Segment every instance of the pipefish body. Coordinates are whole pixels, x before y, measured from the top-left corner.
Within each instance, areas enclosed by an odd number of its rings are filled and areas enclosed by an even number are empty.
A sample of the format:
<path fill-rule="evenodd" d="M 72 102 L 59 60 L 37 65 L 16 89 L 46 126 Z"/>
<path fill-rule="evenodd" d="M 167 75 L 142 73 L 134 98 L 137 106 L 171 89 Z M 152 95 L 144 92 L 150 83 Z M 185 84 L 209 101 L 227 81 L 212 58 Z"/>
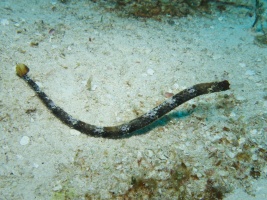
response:
<path fill-rule="evenodd" d="M 76 119 L 66 112 L 60 107 L 55 104 L 40 88 L 28 75 L 29 69 L 25 64 L 20 63 L 16 65 L 16 71 L 17 75 L 25 81 L 35 92 L 48 109 L 60 120 L 64 123 L 70 127 L 90 136 L 97 137 L 109 138 L 114 139 L 122 138 L 128 136 L 133 132 L 143 128 L 165 115 L 180 105 L 198 96 L 206 94 L 224 91 L 230 89 L 230 83 L 226 80 L 219 82 L 200 83 L 186 89 L 180 92 L 169 98 L 159 105 L 155 107 L 146 113 L 126 123 L 120 125 L 114 126 L 104 126 L 104 127 L 92 125 L 77 119 Z"/>

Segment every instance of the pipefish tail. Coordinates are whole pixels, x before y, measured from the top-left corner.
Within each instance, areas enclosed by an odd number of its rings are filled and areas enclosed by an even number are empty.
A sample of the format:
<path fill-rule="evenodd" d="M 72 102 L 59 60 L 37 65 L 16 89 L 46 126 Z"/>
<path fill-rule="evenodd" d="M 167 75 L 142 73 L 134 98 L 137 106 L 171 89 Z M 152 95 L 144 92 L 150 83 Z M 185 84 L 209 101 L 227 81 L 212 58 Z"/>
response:
<path fill-rule="evenodd" d="M 163 116 L 180 105 L 198 96 L 218 92 L 225 91 L 230 89 L 230 83 L 226 80 L 219 82 L 200 83 L 186 89 L 180 92 L 169 98 L 159 105 L 155 107 L 146 113 L 126 123 L 120 125 L 114 126 L 106 126 L 104 127 L 92 125 L 77 119 L 76 119 L 66 112 L 60 107 L 55 104 L 40 88 L 27 74 L 29 72 L 29 68 L 24 64 L 20 63 L 16 65 L 16 71 L 17 75 L 25 81 L 35 92 L 48 109 L 60 120 L 64 123 L 70 127 L 79 131 L 89 136 L 116 139 L 125 137 L 130 136 L 130 133 L 143 128 L 162 117 Z"/>

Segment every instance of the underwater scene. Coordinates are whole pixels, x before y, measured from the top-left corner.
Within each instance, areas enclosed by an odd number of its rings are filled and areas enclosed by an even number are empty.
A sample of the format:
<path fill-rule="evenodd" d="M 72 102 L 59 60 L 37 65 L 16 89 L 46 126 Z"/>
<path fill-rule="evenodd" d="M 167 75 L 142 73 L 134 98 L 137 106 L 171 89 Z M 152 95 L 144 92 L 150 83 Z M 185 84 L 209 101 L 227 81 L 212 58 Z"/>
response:
<path fill-rule="evenodd" d="M 0 200 L 46 199 L 55 200 L 99 200 L 163 199 L 170 200 L 267 200 L 267 14 L 267 0 L 56 0 L 0 0 L 0 146 Z"/>

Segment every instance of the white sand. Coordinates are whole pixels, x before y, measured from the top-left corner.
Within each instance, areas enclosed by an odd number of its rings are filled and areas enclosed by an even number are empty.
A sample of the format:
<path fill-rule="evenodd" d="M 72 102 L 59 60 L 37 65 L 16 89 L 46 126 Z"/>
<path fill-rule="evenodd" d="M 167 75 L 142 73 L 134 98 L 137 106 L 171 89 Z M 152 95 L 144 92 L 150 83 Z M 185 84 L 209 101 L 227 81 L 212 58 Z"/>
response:
<path fill-rule="evenodd" d="M 247 17 L 245 11 L 230 13 L 215 13 L 208 17 L 190 17 L 174 20 L 175 25 L 169 25 L 166 18 L 160 21 L 118 17 L 115 13 L 110 13 L 97 9 L 94 3 L 83 1 L 79 3 L 66 5 L 56 4 L 53 12 L 51 2 L 5 0 L 0 2 L 1 35 L 0 40 L 1 63 L 0 72 L 0 130 L 1 134 L 0 199 L 85 199 L 91 197 L 95 199 L 108 199 L 128 196 L 147 199 L 151 193 L 155 199 L 174 199 L 185 190 L 187 194 L 202 194 L 208 178 L 213 179 L 216 187 L 225 192 L 237 192 L 225 199 L 267 199 L 267 193 L 262 188 L 267 187 L 266 177 L 267 169 L 263 156 L 259 149 L 266 149 L 267 133 L 266 117 L 267 103 L 266 99 L 267 61 L 267 49 L 256 46 L 253 42 L 254 34 L 250 29 L 254 19 Z M 165 99 L 164 92 L 176 93 L 185 88 L 198 83 L 228 79 L 231 84 L 231 90 L 220 94 L 212 94 L 197 98 L 179 107 L 168 117 L 160 121 L 143 134 L 120 140 L 113 140 L 88 137 L 64 125 L 51 114 L 25 82 L 15 75 L 15 64 L 23 62 L 31 68 L 29 74 L 56 103 L 77 118 L 92 124 L 104 126 L 116 125 L 130 120 L 154 107 Z M 178 171 L 182 162 L 192 172 L 190 180 L 171 178 L 173 172 Z M 157 182 L 157 188 L 152 184 L 138 188 L 139 196 L 133 196 L 133 180 L 141 178 Z M 240 167 L 233 167 L 239 152 L 246 152 L 244 156 L 249 155 L 249 159 L 239 157 Z M 249 175 L 252 167 L 261 172 L 261 177 L 257 180 Z M 193 113 L 180 117 L 185 112 L 191 109 L 193 104 L 197 106 Z M 92 76 L 91 91 L 86 87 L 87 81 Z M 31 46 L 30 42 L 38 42 L 38 47 Z M 50 29 L 55 29 L 55 34 L 49 34 Z M 226 93 L 229 97 L 224 99 Z"/>

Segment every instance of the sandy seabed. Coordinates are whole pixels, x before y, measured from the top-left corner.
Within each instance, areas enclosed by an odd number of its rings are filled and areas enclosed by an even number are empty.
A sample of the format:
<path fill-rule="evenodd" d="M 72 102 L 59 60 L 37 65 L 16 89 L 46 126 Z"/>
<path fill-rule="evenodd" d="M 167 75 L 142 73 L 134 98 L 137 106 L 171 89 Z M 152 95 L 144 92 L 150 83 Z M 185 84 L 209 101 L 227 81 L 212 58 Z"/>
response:
<path fill-rule="evenodd" d="M 0 2 L 0 57 L 1 61 L 0 74 L 0 142 L 1 146 L 0 185 L 0 199 L 174 199 L 267 199 L 267 192 L 262 188 L 267 187 L 267 122 L 267 50 L 254 44 L 254 32 L 250 30 L 254 17 L 248 17 L 244 11 L 222 12 L 200 17 L 173 18 L 163 17 L 160 22 L 152 19 L 139 19 L 131 17 L 119 17 L 115 12 L 109 13 L 89 1 L 83 1 L 66 4 L 55 3 L 47 1 L 37 3 L 31 0 L 23 1 L 5 0 Z M 141 132 L 129 138 L 117 140 L 89 137 L 64 125 L 51 114 L 25 82 L 15 74 L 15 63 L 25 63 L 31 69 L 29 74 L 38 84 L 57 104 L 75 117 L 91 124 L 102 126 L 116 125 L 130 120 L 146 112 L 166 99 L 166 93 L 176 93 L 197 83 L 223 80 L 227 79 L 231 84 L 231 90 L 224 92 L 198 97 L 179 107 Z"/>

